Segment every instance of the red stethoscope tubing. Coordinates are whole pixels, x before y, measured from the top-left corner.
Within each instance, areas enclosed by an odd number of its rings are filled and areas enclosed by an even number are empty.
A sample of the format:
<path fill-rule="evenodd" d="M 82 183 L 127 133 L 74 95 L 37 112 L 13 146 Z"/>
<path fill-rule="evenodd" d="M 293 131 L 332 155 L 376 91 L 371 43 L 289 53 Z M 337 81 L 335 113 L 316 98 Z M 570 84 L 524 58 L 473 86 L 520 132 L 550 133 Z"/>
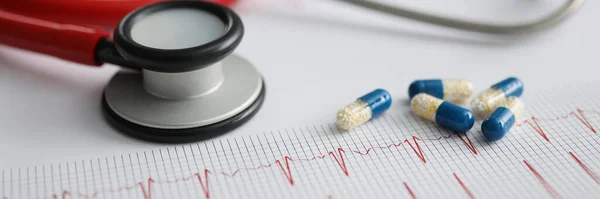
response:
<path fill-rule="evenodd" d="M 49 55 L 73 62 L 93 66 L 98 66 L 103 64 L 95 58 L 95 49 L 99 40 L 106 38 L 111 38 L 111 27 L 115 27 L 124 16 L 135 9 L 145 5 L 166 0 L 128 0 L 112 1 L 100 0 L 82 1 L 62 0 L 2 0 L 0 4 L 0 43 L 18 48 Z M 229 6 L 233 4 L 235 0 L 209 0 L 222 5 Z"/>

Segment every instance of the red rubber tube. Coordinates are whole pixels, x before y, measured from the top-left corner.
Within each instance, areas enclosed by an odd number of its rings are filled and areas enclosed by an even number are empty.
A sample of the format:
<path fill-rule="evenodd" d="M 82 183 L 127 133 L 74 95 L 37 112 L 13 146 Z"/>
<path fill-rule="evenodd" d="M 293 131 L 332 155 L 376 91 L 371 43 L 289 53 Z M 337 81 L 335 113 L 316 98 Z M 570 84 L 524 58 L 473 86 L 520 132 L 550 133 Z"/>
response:
<path fill-rule="evenodd" d="M 29 17 L 1 10 L 0 11 L 0 39 L 0 43 L 23 49 L 58 57 L 67 60 L 87 65 L 98 66 L 102 64 L 95 57 L 95 51 L 96 45 L 100 39 L 110 37 L 109 33 L 101 30 L 77 25 L 60 24 L 52 22 Z"/>
<path fill-rule="evenodd" d="M 0 9 L 23 15 L 60 23 L 86 25 L 92 27 L 101 28 L 110 31 L 114 29 L 123 17 L 132 11 L 138 8 L 149 4 L 169 0 L 121 0 L 117 1 L 95 0 L 41 0 L 0 0 Z M 232 6 L 237 0 L 203 0 L 217 3 L 226 6 Z"/>

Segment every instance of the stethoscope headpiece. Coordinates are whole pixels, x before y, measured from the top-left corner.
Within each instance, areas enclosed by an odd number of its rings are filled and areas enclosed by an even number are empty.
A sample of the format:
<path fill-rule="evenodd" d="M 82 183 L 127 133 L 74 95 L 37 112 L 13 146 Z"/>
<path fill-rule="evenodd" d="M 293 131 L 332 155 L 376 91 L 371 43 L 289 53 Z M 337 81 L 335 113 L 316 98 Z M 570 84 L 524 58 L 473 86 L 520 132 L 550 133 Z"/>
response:
<path fill-rule="evenodd" d="M 152 4 L 136 10 L 126 16 L 118 26 L 114 33 L 114 47 L 123 58 L 140 69 L 140 72 L 121 71 L 114 76 L 105 89 L 103 105 L 108 121 L 122 132 L 135 137 L 157 142 L 187 142 L 205 139 L 227 132 L 242 124 L 254 115 L 264 100 L 265 91 L 262 77 L 252 64 L 238 56 L 232 54 L 241 41 L 244 33 L 244 29 L 241 19 L 230 9 L 213 3 L 200 1 L 172 1 Z"/>

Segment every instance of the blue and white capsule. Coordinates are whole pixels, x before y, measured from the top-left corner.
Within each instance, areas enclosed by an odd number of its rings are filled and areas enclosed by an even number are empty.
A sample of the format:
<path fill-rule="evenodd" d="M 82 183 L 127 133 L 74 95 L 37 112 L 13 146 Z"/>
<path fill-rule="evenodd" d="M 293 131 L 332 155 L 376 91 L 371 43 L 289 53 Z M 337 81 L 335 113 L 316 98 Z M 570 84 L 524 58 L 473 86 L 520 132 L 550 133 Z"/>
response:
<path fill-rule="evenodd" d="M 359 98 L 352 103 L 341 109 L 339 111 L 336 117 L 336 123 L 338 127 L 344 130 L 349 130 L 358 126 L 370 120 L 370 119 L 378 116 L 388 109 L 391 105 L 392 99 L 390 94 L 385 90 L 381 89 L 377 89 Z"/>
<path fill-rule="evenodd" d="M 494 85 L 481 93 L 471 101 L 471 107 L 476 116 L 476 117 L 484 119 L 487 117 L 498 107 L 506 104 L 508 97 L 514 96 L 515 97 L 519 97 L 522 95 L 524 88 L 523 82 L 514 77 L 510 77 Z"/>
<path fill-rule="evenodd" d="M 428 79 L 423 80 L 416 80 L 410 84 L 408 92 L 411 99 L 416 95 L 420 93 L 426 93 L 434 97 L 445 100 L 455 103 L 461 103 L 470 98 L 473 94 L 473 84 L 469 81 L 460 79 L 454 80 Z"/>
<path fill-rule="evenodd" d="M 423 118 L 433 122 L 445 128 L 458 133 L 466 133 L 474 126 L 474 118 L 473 113 L 469 110 L 447 101 L 437 98 L 425 93 L 421 93 L 414 96 L 411 101 L 412 112 Z"/>
<path fill-rule="evenodd" d="M 487 119 L 483 121 L 481 128 L 484 138 L 488 141 L 495 141 L 499 140 L 504 137 L 514 124 L 516 120 L 520 119 L 524 112 L 524 105 L 520 99 L 512 96 L 508 98 L 506 105 L 501 106 L 497 107 Z"/>

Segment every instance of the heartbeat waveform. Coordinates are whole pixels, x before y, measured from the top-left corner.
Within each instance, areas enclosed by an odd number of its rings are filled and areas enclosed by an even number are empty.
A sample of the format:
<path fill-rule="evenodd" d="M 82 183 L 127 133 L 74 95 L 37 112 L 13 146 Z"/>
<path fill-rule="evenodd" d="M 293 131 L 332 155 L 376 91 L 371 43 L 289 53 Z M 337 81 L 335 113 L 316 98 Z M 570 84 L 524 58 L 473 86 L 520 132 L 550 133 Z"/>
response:
<path fill-rule="evenodd" d="M 574 159 L 584 170 L 597 184 L 600 184 L 600 177 L 595 173 L 575 155 L 571 152 L 568 153 L 574 158 Z"/>
<path fill-rule="evenodd" d="M 454 174 L 453 174 L 455 178 L 461 187 L 469 197 L 470 199 L 474 199 L 475 198 L 473 194 L 466 186 L 462 181 L 456 174 L 455 172 Z"/>
<path fill-rule="evenodd" d="M 234 177 L 241 172 L 246 171 L 252 171 L 271 167 L 277 165 L 290 185 L 294 186 L 294 180 L 290 162 L 311 161 L 331 157 L 345 176 L 349 176 L 349 172 L 347 164 L 344 157 L 347 151 L 342 148 L 338 148 L 334 151 L 331 151 L 323 155 L 315 156 L 311 158 L 292 158 L 288 156 L 283 156 L 283 161 L 278 159 L 271 163 L 262 165 L 256 167 L 242 168 L 237 169 L 230 173 L 222 171 L 216 172 L 213 174 L 220 174 L 227 177 Z M 205 167 L 203 174 L 196 173 L 188 177 L 167 181 L 162 181 L 151 178 L 141 182 L 136 183 L 135 185 L 122 187 L 115 189 L 107 189 L 89 194 L 78 193 L 77 196 L 85 198 L 96 198 L 99 194 L 104 193 L 119 192 L 125 190 L 139 189 L 144 199 L 152 199 L 152 184 L 166 184 L 177 183 L 182 181 L 197 180 L 206 198 L 210 198 L 210 193 L 208 175 L 214 173 Z M 367 148 L 364 152 L 357 150 L 350 150 L 353 154 L 357 154 L 363 156 L 369 155 L 375 149 L 388 149 L 394 147 L 398 147 L 406 143 L 424 164 L 428 163 L 424 153 L 419 145 L 419 141 L 433 141 L 451 138 L 456 135 L 474 155 L 479 155 L 477 150 L 467 134 L 462 135 L 460 134 L 450 134 L 450 135 L 431 138 L 422 138 L 415 136 L 397 143 L 393 143 L 385 146 L 374 146 Z M 578 109 L 566 115 L 553 118 L 545 118 L 539 119 L 534 116 L 515 125 L 520 126 L 527 124 L 543 137 L 546 141 L 550 142 L 545 132 L 540 126 L 538 121 L 553 121 L 574 116 L 596 135 L 597 133 L 595 129 L 584 114 L 584 110 Z M 551 194 L 554 198 L 560 198 L 560 196 L 541 176 L 525 159 L 524 163 Z M 600 178 L 594 173 L 573 154 L 570 154 L 577 162 L 596 182 L 600 184 Z M 470 190 L 464 185 L 458 176 L 455 173 L 454 176 L 466 193 L 472 198 L 474 197 Z M 62 199 L 72 195 L 68 190 L 64 190 L 60 195 Z M 412 198 L 417 198 L 405 182 L 404 184 Z M 53 194 L 52 199 L 59 199 L 58 194 Z M 597 110 L 592 113 L 600 114 Z"/>
<path fill-rule="evenodd" d="M 469 149 L 470 150 L 476 155 L 478 154 L 478 153 L 475 147 L 469 138 L 467 134 L 465 134 L 465 138 L 467 139 L 462 139 L 464 138 L 460 135 L 462 134 L 456 134 L 461 140 Z"/>
<path fill-rule="evenodd" d="M 406 182 L 403 182 L 404 185 L 412 199 L 416 199 L 416 196 Z"/>
<path fill-rule="evenodd" d="M 185 181 L 192 179 L 197 179 L 200 186 L 204 193 L 206 198 L 210 198 L 210 194 L 208 185 L 208 174 L 211 172 L 207 169 L 205 169 L 204 172 L 204 182 L 202 179 L 201 175 L 198 173 L 196 173 L 192 176 L 185 178 L 181 179 Z M 147 199 L 151 199 L 152 197 L 152 184 L 156 183 L 155 179 L 149 178 L 148 179 L 146 183 L 146 187 L 141 181 L 137 184 L 141 190 L 142 192 L 143 198 Z M 163 182 L 161 183 L 175 183 L 179 181 L 177 180 L 173 181 L 169 181 Z"/>
<path fill-rule="evenodd" d="M 537 171 L 525 160 L 523 160 L 524 163 L 527 167 L 534 175 L 543 186 L 550 194 L 554 199 L 562 199 L 562 197 Z"/>
<path fill-rule="evenodd" d="M 553 121 L 561 119 L 565 119 L 571 116 L 575 117 L 581 122 L 589 129 L 595 134 L 597 134 L 597 132 L 584 114 L 583 110 L 578 108 L 576 111 L 573 111 L 566 115 L 553 118 L 547 118 L 541 119 L 534 116 L 533 116 L 529 119 L 524 120 L 516 125 L 516 126 L 520 126 L 524 124 L 527 124 L 548 142 L 550 142 L 550 140 L 545 132 L 540 126 L 538 121 L 542 120 L 547 121 Z M 591 112 L 592 112 L 596 114 L 600 114 L 600 112 L 592 110 Z"/>

